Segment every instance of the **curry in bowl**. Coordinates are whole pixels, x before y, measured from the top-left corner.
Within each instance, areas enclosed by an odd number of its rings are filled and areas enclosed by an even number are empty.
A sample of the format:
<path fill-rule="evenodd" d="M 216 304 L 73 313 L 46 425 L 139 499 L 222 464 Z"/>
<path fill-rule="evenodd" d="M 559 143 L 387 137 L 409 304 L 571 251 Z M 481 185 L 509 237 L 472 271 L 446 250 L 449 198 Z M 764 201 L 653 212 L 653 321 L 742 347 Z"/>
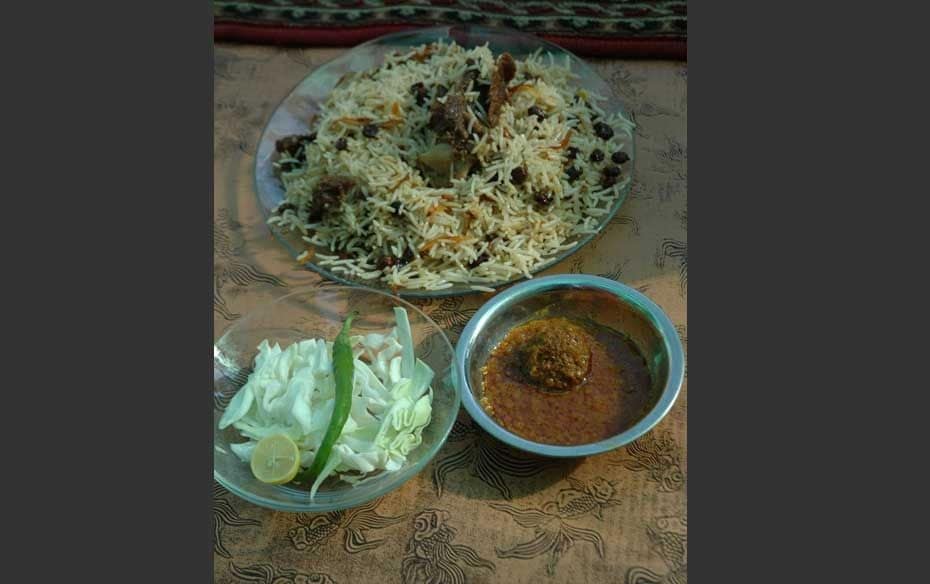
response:
<path fill-rule="evenodd" d="M 501 343 L 495 347 L 482 371 L 484 391 L 481 402 L 490 415 L 511 432 L 534 442 L 563 445 L 572 445 L 596 442 L 618 434 L 641 417 L 652 403 L 650 396 L 650 374 L 644 357 L 625 335 L 591 321 L 575 321 L 560 317 L 535 319 L 511 329 Z"/>
<path fill-rule="evenodd" d="M 575 447 L 603 443 L 631 429 L 654 411 L 669 380 L 669 362 L 664 340 L 650 314 L 609 291 L 595 288 L 568 287 L 548 290 L 504 302 L 478 324 L 478 331 L 469 338 L 465 371 L 466 382 L 483 414 L 503 430 L 532 443 L 557 447 Z"/>

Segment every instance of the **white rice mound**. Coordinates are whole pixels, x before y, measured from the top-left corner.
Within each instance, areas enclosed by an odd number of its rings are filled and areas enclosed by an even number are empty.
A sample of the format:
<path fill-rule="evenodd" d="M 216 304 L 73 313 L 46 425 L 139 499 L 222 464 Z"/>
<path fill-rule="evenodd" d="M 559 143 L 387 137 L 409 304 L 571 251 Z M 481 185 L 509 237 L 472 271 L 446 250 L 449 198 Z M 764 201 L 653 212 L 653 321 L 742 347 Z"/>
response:
<path fill-rule="evenodd" d="M 474 132 L 472 153 L 479 159 L 482 169 L 447 188 L 432 188 L 415 165 L 416 157 L 436 144 L 437 136 L 427 128 L 430 104 L 439 84 L 452 89 L 468 68 L 479 67 L 482 81 L 489 81 L 496 58 L 486 46 L 467 50 L 455 44 L 436 44 L 387 57 L 379 69 L 345 79 L 333 90 L 319 117 L 310 122 L 317 139 L 305 148 L 306 163 L 284 156 L 276 164 L 289 161 L 297 168 L 280 174 L 289 206 L 268 220 L 286 230 L 299 230 L 303 240 L 318 247 L 313 261 L 349 278 L 379 282 L 393 288 L 439 290 L 463 283 L 481 291 L 521 275 L 528 277 L 554 254 L 572 247 L 576 236 L 592 233 L 630 179 L 626 163 L 619 181 L 608 187 L 601 186 L 601 173 L 617 150 L 629 151 L 634 124 L 619 114 L 607 115 L 597 103 L 605 98 L 575 87 L 567 58 L 563 66 L 537 53 L 517 63 L 517 73 L 510 83 L 511 97 L 502 109 L 498 124 L 480 137 Z M 326 213 L 319 222 L 308 223 L 306 207 L 321 176 L 352 177 L 362 196 L 347 196 L 339 209 Z M 411 262 L 378 270 L 378 261 L 382 254 L 400 258 L 408 248 L 414 254 Z M 614 136 L 605 141 L 594 134 L 592 118 L 612 126 Z M 410 86 L 423 82 L 429 95 L 426 105 L 418 105 Z M 511 170 L 524 165 L 528 177 L 520 187 L 510 184 Z M 465 95 L 481 120 L 485 120 L 473 83 Z M 376 137 L 366 138 L 360 130 L 366 122 L 381 125 Z M 534 194 L 546 190 L 554 197 L 550 205 L 540 206 Z M 547 114 L 542 122 L 526 111 L 535 104 Z M 595 163 L 588 160 L 595 148 L 605 152 L 605 162 Z M 573 165 L 583 174 L 570 183 L 564 170 Z M 572 145 L 580 151 L 574 163 L 566 160 L 565 150 Z M 344 137 L 348 148 L 339 152 L 334 143 Z M 390 205 L 397 201 L 403 210 L 399 216 Z M 297 258 L 302 261 L 312 256 L 309 251 Z"/>

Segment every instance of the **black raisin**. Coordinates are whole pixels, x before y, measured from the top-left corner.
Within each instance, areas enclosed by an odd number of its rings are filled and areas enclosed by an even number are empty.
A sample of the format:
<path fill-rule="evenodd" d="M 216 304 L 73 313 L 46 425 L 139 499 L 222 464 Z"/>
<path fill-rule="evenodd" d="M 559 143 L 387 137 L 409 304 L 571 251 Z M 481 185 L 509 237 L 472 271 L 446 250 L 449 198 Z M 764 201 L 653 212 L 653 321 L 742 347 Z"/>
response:
<path fill-rule="evenodd" d="M 280 153 L 286 153 L 291 156 L 296 156 L 300 147 L 313 142 L 316 138 L 316 132 L 308 135 L 300 135 L 288 136 L 277 141 L 275 144 L 276 151 Z"/>
<path fill-rule="evenodd" d="M 377 264 L 377 268 L 382 271 L 395 265 L 396 260 L 393 256 L 389 255 L 384 255 L 379 258 Z"/>
<path fill-rule="evenodd" d="M 365 137 L 372 138 L 377 136 L 379 129 L 378 125 L 374 124 L 366 124 L 363 128 L 362 132 Z"/>
<path fill-rule="evenodd" d="M 594 130 L 596 135 L 603 140 L 607 140 L 613 137 L 614 133 L 613 129 L 607 124 L 603 122 L 598 122 L 594 124 Z"/>
<path fill-rule="evenodd" d="M 468 268 L 471 269 L 475 268 L 481 264 L 489 260 L 490 256 L 486 252 L 481 254 L 474 260 L 468 264 Z"/>
<path fill-rule="evenodd" d="M 553 196 L 551 192 L 545 191 L 535 193 L 535 199 L 538 204 L 542 206 L 547 206 L 551 204 L 553 200 Z"/>
<path fill-rule="evenodd" d="M 448 93 L 448 89 L 443 85 L 439 85 L 436 89 L 436 97 L 439 98 L 443 97 Z"/>
<path fill-rule="evenodd" d="M 620 176 L 621 170 L 619 166 L 612 165 L 604 168 L 604 175 L 615 178 Z"/>
<path fill-rule="evenodd" d="M 629 161 L 631 159 L 627 153 L 619 151 L 612 154 L 611 159 L 614 163 L 619 164 L 623 164 Z"/>
<path fill-rule="evenodd" d="M 521 167 L 517 167 L 512 170 L 511 175 L 511 183 L 517 185 L 524 183 L 527 178 L 527 173 L 525 169 Z"/>
<path fill-rule="evenodd" d="M 572 167 L 567 168 L 566 173 L 570 182 L 574 182 L 577 179 L 582 175 L 582 171 L 573 165 Z"/>
<path fill-rule="evenodd" d="M 399 215 L 401 214 L 403 210 L 403 206 L 401 202 L 397 201 L 395 201 L 389 204 L 392 209 L 394 214 Z"/>
<path fill-rule="evenodd" d="M 398 261 L 398 265 L 405 265 L 409 263 L 415 259 L 414 253 L 410 248 L 406 248 L 402 256 Z"/>
<path fill-rule="evenodd" d="M 543 120 L 546 116 L 542 109 L 535 105 L 532 105 L 528 110 L 528 115 L 536 116 L 538 120 Z"/>
<path fill-rule="evenodd" d="M 618 176 L 609 175 L 605 172 L 602 176 L 601 182 L 602 186 L 607 187 L 612 186 L 618 182 Z"/>
<path fill-rule="evenodd" d="M 411 91 L 416 95 L 416 101 L 417 105 L 422 106 L 426 103 L 427 99 L 427 90 L 422 82 L 420 82 L 411 86 Z"/>
<path fill-rule="evenodd" d="M 569 160 L 575 160 L 580 151 L 577 147 L 572 147 L 567 148 L 566 155 Z"/>
<path fill-rule="evenodd" d="M 345 138 L 341 137 L 335 141 L 335 147 L 336 149 L 341 151 L 346 149 L 347 147 L 347 141 Z"/>
<path fill-rule="evenodd" d="M 591 152 L 590 159 L 593 162 L 602 162 L 604 159 L 604 152 L 599 149 L 596 149 Z"/>

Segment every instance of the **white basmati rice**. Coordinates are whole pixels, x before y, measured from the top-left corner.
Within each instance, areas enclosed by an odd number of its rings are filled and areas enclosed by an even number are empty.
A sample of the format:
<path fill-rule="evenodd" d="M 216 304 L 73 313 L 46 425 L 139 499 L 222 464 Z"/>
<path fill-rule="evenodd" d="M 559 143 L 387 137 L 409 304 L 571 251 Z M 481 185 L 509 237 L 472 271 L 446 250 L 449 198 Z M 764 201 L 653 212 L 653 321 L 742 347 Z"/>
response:
<path fill-rule="evenodd" d="M 331 94 L 315 126 L 316 140 L 304 148 L 305 162 L 284 156 L 276 164 L 288 163 L 293 169 L 280 173 L 288 204 L 268 221 L 285 230 L 298 231 L 318 252 L 301 254 L 302 261 L 310 258 L 338 274 L 399 288 L 439 290 L 463 283 L 477 290 L 492 291 L 491 285 L 522 275 L 527 277 L 556 253 L 572 248 L 575 237 L 595 232 L 600 217 L 606 214 L 629 179 L 625 172 L 614 186 L 601 187 L 601 173 L 615 151 L 629 152 L 633 123 L 618 114 L 607 115 L 596 103 L 604 98 L 576 88 L 567 62 L 560 66 L 536 54 L 518 62 L 516 75 L 509 85 L 510 95 L 497 124 L 480 136 L 472 130 L 472 152 L 481 164 L 475 172 L 445 188 L 432 188 L 416 166 L 416 156 L 437 144 L 437 136 L 427 128 L 430 102 L 418 106 L 411 86 L 422 82 L 432 98 L 439 84 L 452 89 L 468 68 L 477 67 L 484 82 L 490 79 L 496 60 L 486 45 L 469 51 L 453 43 L 419 47 L 405 54 L 388 57 L 379 69 L 345 78 Z M 359 194 L 346 197 L 339 208 L 310 223 L 307 207 L 321 178 L 326 175 L 353 178 Z M 465 94 L 479 120 L 488 125 L 473 82 Z M 615 132 L 607 141 L 596 136 L 592 126 L 598 121 L 605 121 Z M 522 166 L 526 171 L 526 181 L 517 187 L 508 180 L 513 170 Z M 401 258 L 406 252 L 412 261 L 383 268 L 382 257 Z M 381 126 L 375 138 L 365 137 L 360 130 L 368 122 Z M 582 175 L 570 182 L 564 170 L 574 165 Z M 534 105 L 546 112 L 542 121 L 527 112 Z M 589 161 L 595 148 L 605 153 L 603 163 Z M 566 159 L 569 146 L 579 150 L 575 162 Z M 537 201 L 539 192 L 552 196 L 549 205 Z M 338 139 L 346 140 L 346 149 L 339 151 L 335 146 Z"/>

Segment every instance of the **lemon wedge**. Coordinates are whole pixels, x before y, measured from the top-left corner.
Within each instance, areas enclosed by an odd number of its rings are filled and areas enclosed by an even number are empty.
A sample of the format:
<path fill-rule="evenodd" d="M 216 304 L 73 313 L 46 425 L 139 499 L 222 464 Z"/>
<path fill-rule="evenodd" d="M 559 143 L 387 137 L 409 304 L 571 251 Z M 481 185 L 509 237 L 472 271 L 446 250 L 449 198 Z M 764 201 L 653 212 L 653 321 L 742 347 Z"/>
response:
<path fill-rule="evenodd" d="M 287 483 L 294 479 L 300 469 L 300 459 L 298 447 L 294 441 L 285 435 L 271 435 L 258 442 L 251 457 L 251 470 L 256 478 L 265 483 L 278 485 Z"/>

